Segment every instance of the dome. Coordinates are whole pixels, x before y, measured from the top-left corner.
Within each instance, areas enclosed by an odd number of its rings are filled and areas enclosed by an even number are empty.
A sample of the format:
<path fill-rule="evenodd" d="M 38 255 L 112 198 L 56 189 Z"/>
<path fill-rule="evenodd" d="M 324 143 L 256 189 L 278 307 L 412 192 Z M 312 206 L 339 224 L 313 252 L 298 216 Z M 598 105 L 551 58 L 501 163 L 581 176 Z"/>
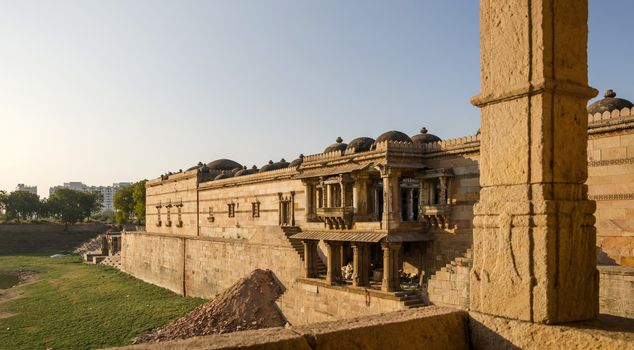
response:
<path fill-rule="evenodd" d="M 398 141 L 403 142 L 412 143 L 412 139 L 409 136 L 402 132 L 391 130 L 393 131 L 389 131 L 382 134 L 376 139 L 375 144 L 380 142 L 387 141 Z"/>
<path fill-rule="evenodd" d="M 262 172 L 286 168 L 290 165 L 289 164 L 286 160 L 282 158 L 280 161 L 275 163 L 271 160 L 258 171 Z"/>
<path fill-rule="evenodd" d="M 231 173 L 225 172 L 223 171 L 214 178 L 214 180 L 217 180 L 229 178 L 233 176 Z"/>
<path fill-rule="evenodd" d="M 616 93 L 612 90 L 608 90 L 605 94 L 603 99 L 600 100 L 593 103 L 587 107 L 588 114 L 594 114 L 598 113 L 611 112 L 614 110 L 620 110 L 624 108 L 633 108 L 634 104 L 626 99 L 616 98 Z"/>
<path fill-rule="evenodd" d="M 336 141 L 337 142 L 329 146 L 325 149 L 323 153 L 326 153 L 335 151 L 339 151 L 339 150 L 343 151 L 347 148 L 347 144 L 343 143 L 343 139 L 341 137 L 337 137 Z"/>
<path fill-rule="evenodd" d="M 226 159 L 219 159 L 208 163 L 208 168 L 213 171 L 230 171 L 237 168 L 242 168 L 242 165 L 232 160 Z"/>
<path fill-rule="evenodd" d="M 241 170 L 235 173 L 234 177 L 235 177 L 252 174 L 258 172 L 258 170 L 257 166 L 253 165 L 251 169 L 247 169 L 246 166 Z"/>
<path fill-rule="evenodd" d="M 187 169 L 186 171 L 194 170 L 195 169 L 201 168 L 205 165 L 201 162 L 198 162 L 198 164 L 194 166 Z"/>
<path fill-rule="evenodd" d="M 424 126 L 420 131 L 420 133 L 411 137 L 411 139 L 414 143 L 421 144 L 440 141 L 442 140 L 437 136 L 432 134 L 429 134 L 427 129 Z"/>
<path fill-rule="evenodd" d="M 367 137 L 360 137 L 353 139 L 348 145 L 346 150 L 348 150 L 354 148 L 355 152 L 362 152 L 370 150 L 370 149 L 372 145 L 375 141 L 374 139 Z"/>
<path fill-rule="evenodd" d="M 298 158 L 292 161 L 289 165 L 289 167 L 297 167 L 303 163 L 304 154 L 300 154 Z"/>

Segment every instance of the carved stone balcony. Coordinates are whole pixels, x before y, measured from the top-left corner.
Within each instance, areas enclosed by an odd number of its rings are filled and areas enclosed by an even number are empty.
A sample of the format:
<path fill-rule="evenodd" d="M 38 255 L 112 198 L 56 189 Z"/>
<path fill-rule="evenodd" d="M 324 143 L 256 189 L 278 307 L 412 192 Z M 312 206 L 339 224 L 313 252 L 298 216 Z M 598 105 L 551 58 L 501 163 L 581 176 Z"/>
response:
<path fill-rule="evenodd" d="M 329 229 L 336 229 L 340 230 L 352 228 L 354 209 L 352 206 L 346 207 L 316 208 L 318 219 L 323 222 L 327 225 Z"/>
<path fill-rule="evenodd" d="M 449 220 L 451 215 L 452 207 L 449 205 L 443 204 L 445 205 L 420 205 L 420 215 L 421 221 L 427 224 L 427 226 L 432 228 L 447 229 L 449 228 Z"/>

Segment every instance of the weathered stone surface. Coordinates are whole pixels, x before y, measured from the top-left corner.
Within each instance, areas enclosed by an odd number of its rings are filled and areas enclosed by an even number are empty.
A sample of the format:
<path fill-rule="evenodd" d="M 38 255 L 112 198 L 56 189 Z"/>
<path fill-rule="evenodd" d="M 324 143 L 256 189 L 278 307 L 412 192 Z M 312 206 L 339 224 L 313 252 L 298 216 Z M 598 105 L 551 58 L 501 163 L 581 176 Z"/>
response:
<path fill-rule="evenodd" d="M 423 349 L 469 349 L 467 330 L 467 312 L 437 307 L 427 307 L 403 312 L 395 312 L 297 327 L 267 329 L 193 338 L 187 340 L 129 346 L 124 349 L 202 349 L 206 350 L 229 349 L 300 349 L 318 349 L 322 350 L 339 349 L 365 349 L 369 350 L 400 349 L 406 350 Z"/>
<path fill-rule="evenodd" d="M 594 218 L 594 203 L 587 200 L 587 189 L 584 184 L 587 177 L 587 117 L 584 106 L 594 92 L 587 84 L 587 1 L 517 0 L 504 2 L 481 0 L 481 94 L 472 100 L 481 110 L 482 139 L 481 146 L 480 202 L 474 206 L 474 265 L 471 276 L 470 309 L 486 313 L 519 320 L 552 323 L 594 318 L 598 312 L 598 274 L 596 270 Z"/>
<path fill-rule="evenodd" d="M 634 349 L 634 320 L 602 315 L 598 320 L 587 322 L 572 323 L 565 325 L 549 325 L 513 320 L 481 314 L 474 312 L 469 312 L 469 329 L 473 349 L 557 349 Z"/>

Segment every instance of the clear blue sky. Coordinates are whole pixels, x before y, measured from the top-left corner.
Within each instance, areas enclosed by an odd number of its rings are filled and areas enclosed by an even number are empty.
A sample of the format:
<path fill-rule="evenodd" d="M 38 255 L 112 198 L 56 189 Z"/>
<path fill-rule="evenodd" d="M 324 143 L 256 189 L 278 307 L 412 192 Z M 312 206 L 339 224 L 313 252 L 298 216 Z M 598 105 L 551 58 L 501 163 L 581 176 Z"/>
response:
<path fill-rule="evenodd" d="M 13 190 L 17 183 L 38 184 L 40 195 L 48 194 L 48 186 L 76 180 L 96 185 L 158 177 L 161 173 L 224 157 L 249 165 L 320 152 L 339 135 L 346 141 L 358 136 L 376 137 L 385 130 L 397 129 L 413 135 L 423 126 L 444 139 L 472 134 L 479 128 L 479 111 L 467 101 L 479 91 L 478 0 L 421 1 L 283 0 L 168 1 L 0 1 L 0 189 Z M 634 31 L 632 27 L 634 0 L 590 0 L 590 83 L 601 91 L 611 87 L 622 97 L 634 99 Z"/>

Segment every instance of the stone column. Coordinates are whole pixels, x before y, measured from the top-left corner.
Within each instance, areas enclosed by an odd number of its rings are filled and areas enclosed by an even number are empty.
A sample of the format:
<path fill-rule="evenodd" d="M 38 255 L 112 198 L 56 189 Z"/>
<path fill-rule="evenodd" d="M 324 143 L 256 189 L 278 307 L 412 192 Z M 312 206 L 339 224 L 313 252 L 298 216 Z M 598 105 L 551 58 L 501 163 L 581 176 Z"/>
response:
<path fill-rule="evenodd" d="M 357 176 L 353 185 L 353 199 L 354 213 L 355 221 L 366 221 L 369 219 L 368 206 L 368 178 L 367 174 L 361 174 Z"/>
<path fill-rule="evenodd" d="M 443 176 L 441 176 L 440 178 L 439 176 L 440 188 L 440 192 L 438 201 L 439 205 L 446 205 L 447 203 L 447 177 Z"/>
<path fill-rule="evenodd" d="M 400 248 L 400 243 L 386 243 L 384 242 L 381 244 L 383 252 L 383 276 L 381 290 L 387 292 L 391 292 L 396 291 L 400 289 L 400 277 L 398 273 L 398 251 Z"/>
<path fill-rule="evenodd" d="M 305 278 L 313 278 L 317 277 L 317 267 L 316 263 L 317 255 L 317 241 L 311 240 L 303 240 L 302 242 L 304 250 L 304 256 Z"/>
<path fill-rule="evenodd" d="M 340 207 L 345 207 L 346 205 L 346 185 L 344 181 L 342 179 L 339 183 L 340 189 L 340 194 L 341 192 L 340 199 Z"/>
<path fill-rule="evenodd" d="M 382 218 L 383 224 L 383 228 L 387 230 L 397 228 L 400 223 L 401 211 L 399 176 L 399 171 L 392 169 L 387 169 L 381 173 L 383 180 L 383 213 Z"/>
<path fill-rule="evenodd" d="M 408 221 L 412 221 L 414 218 L 414 192 L 413 188 L 407 188 L 407 217 Z"/>
<path fill-rule="evenodd" d="M 306 217 L 306 221 L 312 221 L 316 220 L 315 205 L 315 187 L 314 183 L 308 181 L 304 183 L 305 189 L 305 195 Z"/>
<path fill-rule="evenodd" d="M 587 0 L 481 0 L 481 93 L 471 101 L 481 109 L 480 201 L 474 207 L 474 264 L 470 279 L 470 310 L 507 318 L 544 323 L 555 323 L 591 319 L 598 315 L 598 277 L 595 252 L 594 203 L 587 200 L 587 117 L 586 106 L 588 99 L 597 93 L 587 85 Z"/>
<path fill-rule="evenodd" d="M 369 251 L 370 253 L 369 245 L 366 243 L 352 242 L 353 256 L 353 286 L 362 287 L 369 286 L 369 272 L 370 260 Z"/>
<path fill-rule="evenodd" d="M 329 284 L 335 284 L 337 280 L 341 278 L 341 272 L 340 251 L 341 243 L 334 241 L 324 241 L 327 249 L 327 269 L 326 282 Z"/>

